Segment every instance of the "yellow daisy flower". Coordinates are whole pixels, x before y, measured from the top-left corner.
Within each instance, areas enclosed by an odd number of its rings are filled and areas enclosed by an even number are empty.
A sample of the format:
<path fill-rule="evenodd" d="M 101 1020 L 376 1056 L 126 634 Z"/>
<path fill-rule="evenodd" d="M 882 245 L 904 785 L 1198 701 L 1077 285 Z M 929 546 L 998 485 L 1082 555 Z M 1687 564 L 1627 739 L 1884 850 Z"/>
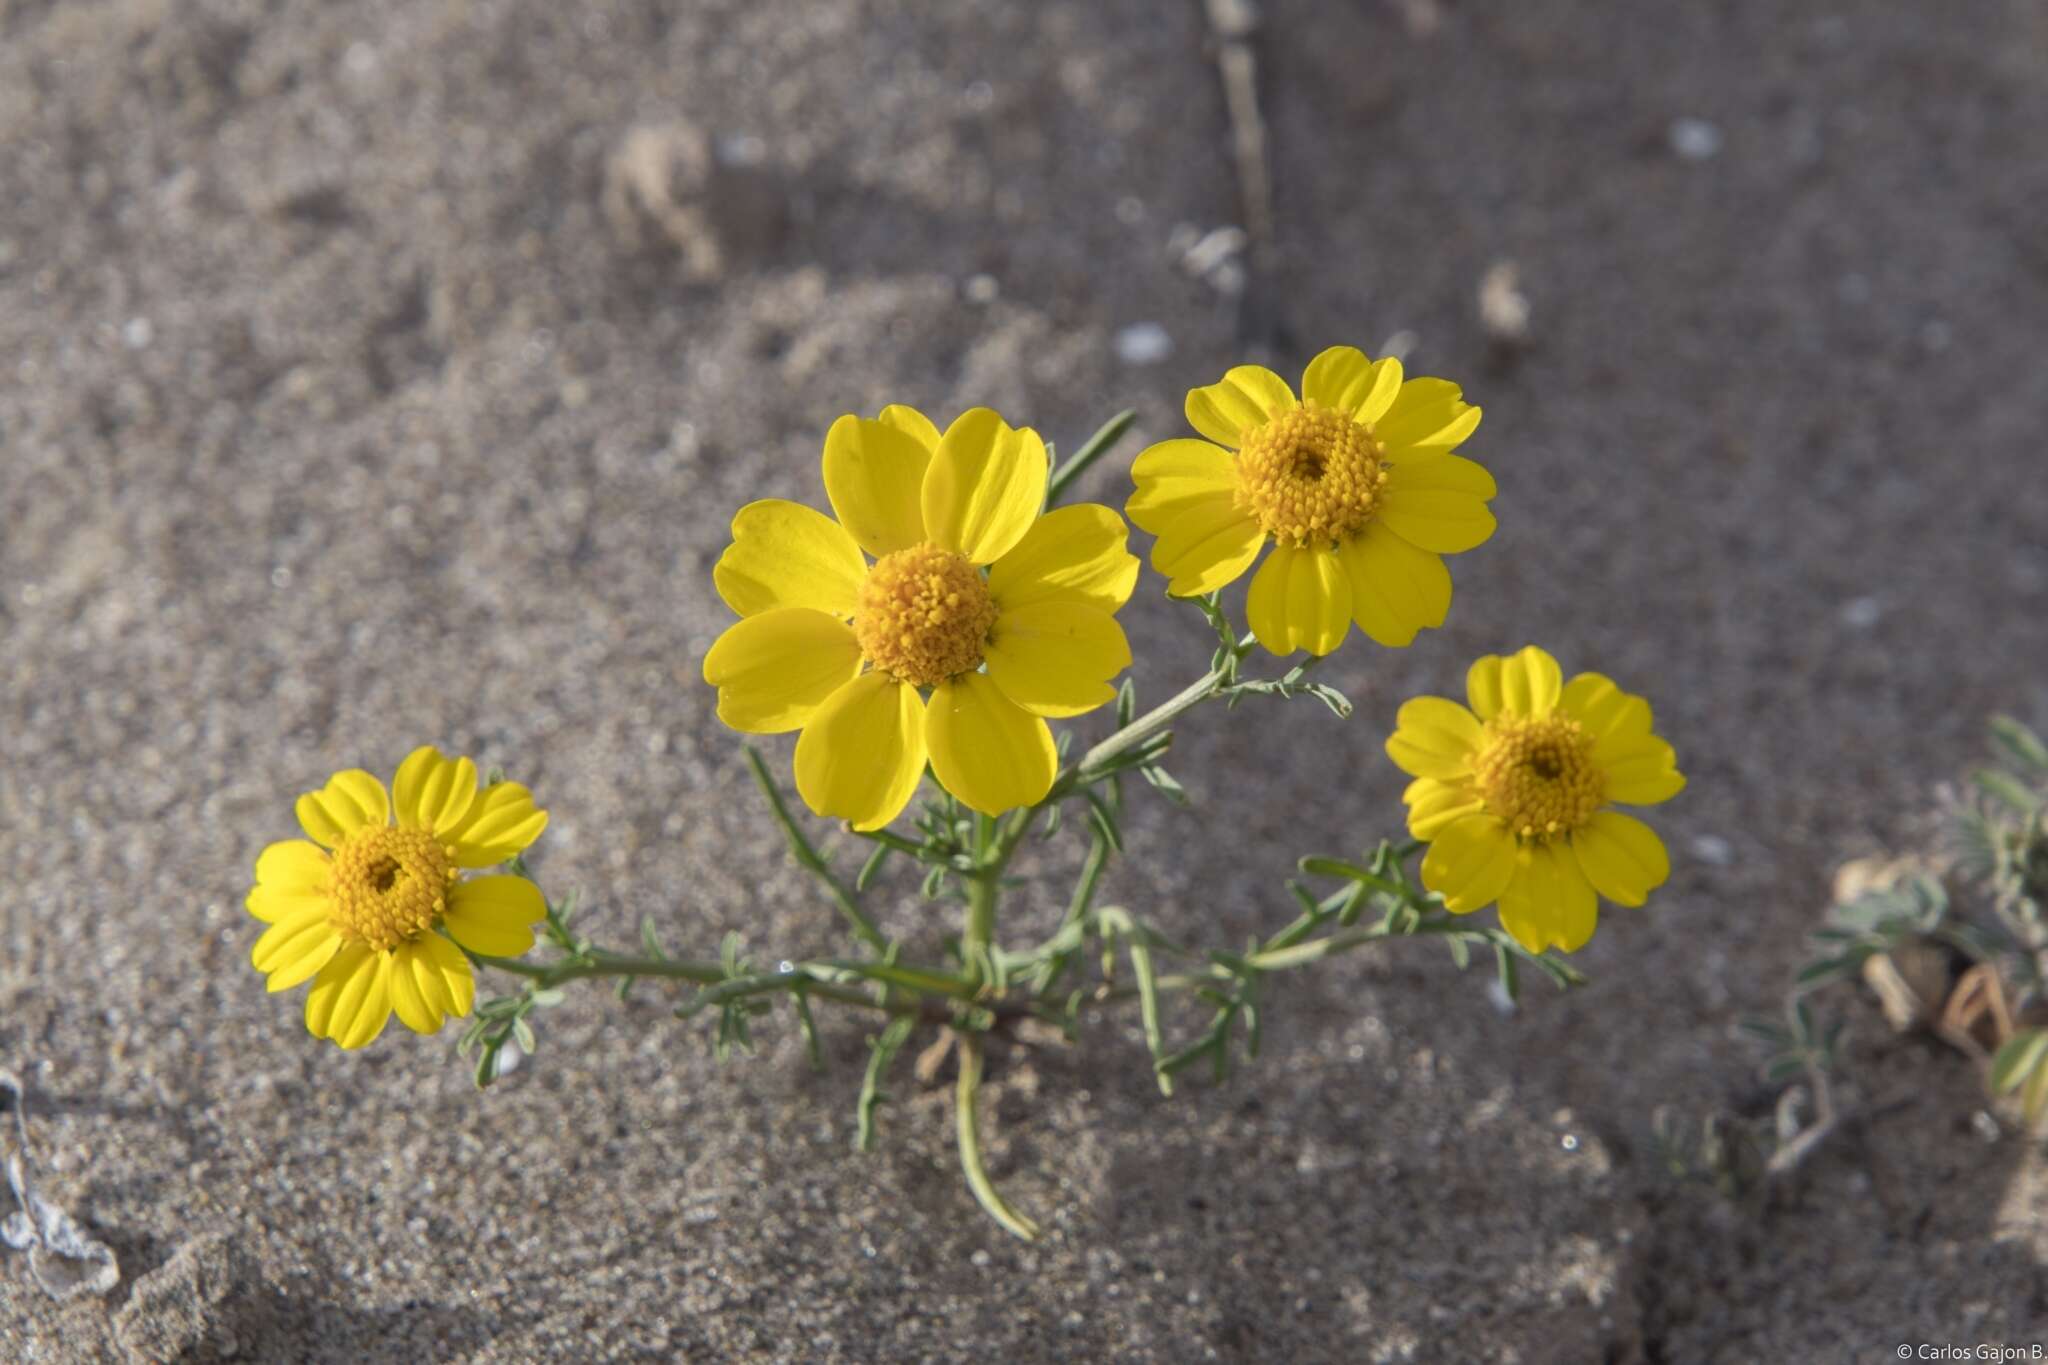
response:
<path fill-rule="evenodd" d="M 1045 717 L 1077 716 L 1113 699 L 1112 679 L 1132 662 L 1126 638 L 1114 615 L 1132 593 L 1139 564 L 1125 549 L 1128 528 L 1112 509 L 1084 503 L 1043 513 L 1049 458 L 1041 438 L 982 407 L 961 415 L 944 433 L 915 409 L 891 405 L 876 420 L 844 415 L 827 432 L 822 478 L 837 521 L 799 503 L 770 498 L 742 507 L 713 578 L 723 600 L 743 618 L 723 633 L 704 659 L 703 679 L 719 690 L 718 715 L 731 728 L 756 734 L 802 730 L 794 753 L 797 788 L 812 811 L 870 830 L 885 826 L 908 805 L 928 762 L 939 782 L 968 806 L 989 814 L 1037 802 L 1053 782 L 1058 758 Z"/>
<path fill-rule="evenodd" d="M 434 1033 L 447 1015 L 466 1016 L 475 996 L 472 966 L 457 945 L 484 956 L 519 956 L 535 942 L 531 925 L 546 915 L 542 894 L 528 879 L 510 875 L 462 878 L 461 871 L 498 865 L 531 845 L 548 823 L 525 786 L 507 781 L 479 789 L 475 764 L 425 745 L 398 766 L 392 796 L 374 775 L 356 768 L 335 774 L 321 790 L 299 796 L 295 814 L 308 838 L 272 843 L 260 854 L 246 908 L 268 927 L 253 947 L 252 962 L 274 993 L 313 979 L 304 1014 L 310 1032 L 353 1050 L 378 1037 L 393 1011 L 416 1033 Z"/>
<path fill-rule="evenodd" d="M 1412 836 L 1431 843 L 1422 865 L 1422 880 L 1454 913 L 1470 913 L 1498 900 L 1503 927 L 1531 953 L 1556 945 L 1569 953 L 1587 942 L 1596 928 L 1596 892 L 1623 906 L 1639 906 L 1669 875 L 1668 853 L 1656 833 L 1639 820 L 1608 808 L 1613 804 L 1646 806 L 1669 800 L 1685 787 L 1671 746 L 1652 732 L 1651 706 L 1600 674 L 1582 673 L 1564 683 L 1557 660 L 1532 644 L 1511 657 L 1486 656 L 1473 664 L 1466 679 L 1470 709 L 1440 696 L 1415 698 L 1402 706 L 1386 752 L 1415 780 L 1404 793 Z"/>
<path fill-rule="evenodd" d="M 1482 410 L 1462 401 L 1460 387 L 1438 378 L 1405 379 L 1399 359 L 1371 360 L 1354 347 L 1333 347 L 1317 356 L 1304 371 L 1300 401 L 1283 378 L 1260 366 L 1233 367 L 1219 383 L 1188 392 L 1186 418 L 1207 440 L 1183 438 L 1152 445 L 1132 467 L 1137 490 L 1125 508 L 1132 522 L 1158 538 L 1150 559 L 1175 596 L 1205 595 L 1241 577 L 1269 540 L 1275 547 L 1252 581 L 1247 606 L 1249 623 L 1260 643 L 1275 654 L 1332 652 L 1353 624 L 1383 646 L 1406 646 L 1421 628 L 1441 626 L 1448 610 L 1452 582 L 1440 556 L 1471 549 L 1489 538 L 1497 524 L 1486 506 L 1497 485 L 1482 465 L 1449 453 L 1477 428 Z"/>

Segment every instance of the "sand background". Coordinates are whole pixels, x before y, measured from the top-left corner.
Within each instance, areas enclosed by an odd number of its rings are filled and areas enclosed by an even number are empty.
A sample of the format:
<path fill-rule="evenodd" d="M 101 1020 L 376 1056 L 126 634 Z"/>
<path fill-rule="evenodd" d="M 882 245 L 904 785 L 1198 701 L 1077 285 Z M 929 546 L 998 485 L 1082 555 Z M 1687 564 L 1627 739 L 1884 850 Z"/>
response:
<path fill-rule="evenodd" d="M 1755 1115 L 1771 1101 L 1731 1023 L 1781 998 L 1839 860 L 1911 842 L 1932 786 L 1975 757 L 1986 712 L 2048 713 L 2048 484 L 2039 475 L 2048 323 L 2048 10 L 2033 2 L 1271 4 L 1254 35 L 1274 226 L 1240 293 L 1183 263 L 1188 239 L 1246 219 L 1212 33 L 1194 3 L 1062 3 L 0 0 L 0 1064 L 24 1075 L 43 1188 L 118 1251 L 125 1277 L 111 1298 L 55 1305 L 0 1257 L 0 1356 L 26 1360 L 881 1359 L 1879 1361 L 1902 1343 L 2048 1341 L 2048 1190 L 2024 1142 L 1980 1136 L 1978 1082 L 1951 1053 L 1889 1035 L 1850 996 L 1849 1098 L 1878 1111 L 1762 1210 L 1666 1178 L 1649 1141 L 1654 1106 Z M 359 1056 L 316 1044 L 247 965 L 250 860 L 291 828 L 289 798 L 344 765 L 387 770 L 428 739 L 514 769 L 554 811 L 539 875 L 591 897 L 591 931 L 623 943 L 650 914 L 674 946 L 708 952 L 733 927 L 764 957 L 831 950 L 835 919 L 772 840 L 697 665 L 727 615 L 709 581 L 731 511 L 757 495 L 814 499 L 821 432 L 842 411 L 992 404 L 1069 448 L 1124 403 L 1151 440 L 1179 434 L 1181 393 L 1249 354 L 1293 372 L 1323 344 L 1395 340 L 1488 409 L 1472 451 L 1499 475 L 1498 537 L 1458 560 L 1451 621 L 1403 652 L 1353 642 L 1328 669 L 1359 705 L 1342 725 L 1311 703 L 1191 716 L 1178 737 L 1193 813 L 1144 800 L 1107 891 L 1183 937 L 1230 943 L 1287 915 L 1280 882 L 1299 852 L 1353 850 L 1396 825 L 1401 781 L 1379 748 L 1401 699 L 1456 688 L 1471 656 L 1533 640 L 1649 694 L 1693 784 L 1661 817 L 1677 868 L 1648 912 L 1613 914 L 1581 959 L 1594 984 L 1505 1014 L 1428 944 L 1354 958 L 1291 982 L 1255 1071 L 1162 1100 L 1127 1021 L 994 1061 L 991 1155 L 1004 1188 L 1051 1229 L 1027 1248 L 982 1219 L 956 1178 L 945 1094 L 900 1081 L 877 1156 L 848 1155 L 866 1022 L 831 1015 L 822 1077 L 783 1025 L 721 1070 L 703 1029 L 587 991 L 547 1019 L 539 1054 L 483 1097 L 441 1039 L 395 1033 Z M 1149 577 L 1125 617 L 1155 699 L 1202 667 L 1201 634 Z M 1505 260 L 1533 310 L 1530 345 L 1508 356 L 1480 321 L 1479 280 Z M 899 880 L 877 902 L 886 923 L 929 950 L 945 925 Z M 1151 322 L 1172 354 L 1131 365 L 1116 339 Z M 1020 929 L 1051 919 L 1063 886 L 1020 902 Z M 1123 465 L 1107 461 L 1083 491 L 1120 502 Z"/>

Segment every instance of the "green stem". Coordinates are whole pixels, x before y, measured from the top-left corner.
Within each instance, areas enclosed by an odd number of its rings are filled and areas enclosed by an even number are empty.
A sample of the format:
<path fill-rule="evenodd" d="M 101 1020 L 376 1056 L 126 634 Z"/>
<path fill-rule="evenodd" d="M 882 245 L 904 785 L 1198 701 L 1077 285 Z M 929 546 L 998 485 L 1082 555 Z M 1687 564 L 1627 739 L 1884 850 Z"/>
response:
<path fill-rule="evenodd" d="M 962 1031 L 956 1035 L 957 1056 L 959 1069 L 956 1090 L 956 1135 L 962 1167 L 970 1188 L 983 1208 L 1010 1233 L 1025 1241 L 1035 1241 L 1039 1234 L 1038 1224 L 1012 1208 L 995 1188 L 985 1168 L 981 1154 L 977 1115 L 978 1093 L 982 1075 L 981 1039 L 972 1032 Z"/>
<path fill-rule="evenodd" d="M 1068 487 L 1119 440 L 1134 422 L 1136 415 L 1134 410 L 1124 410 L 1113 417 L 1095 432 L 1076 454 L 1060 465 L 1048 481 L 1046 507 L 1056 506 Z"/>
<path fill-rule="evenodd" d="M 1425 919 L 1402 935 L 1391 934 L 1385 925 L 1356 929 L 1327 937 L 1247 955 L 1243 961 L 1262 971 L 1283 970 L 1316 962 L 1370 943 L 1395 937 L 1428 934 L 1458 935 L 1476 932 L 1445 918 L 1436 920 Z"/>
<path fill-rule="evenodd" d="M 984 986 L 995 985 L 992 953 L 1001 877 L 1016 840 L 1004 842 L 997 833 L 997 823 L 991 816 L 976 814 L 974 830 L 974 854 L 978 869 L 966 879 L 967 900 L 962 924 L 961 955 L 968 978 Z"/>
<path fill-rule="evenodd" d="M 1191 684 L 1166 702 L 1139 717 L 1089 750 L 1058 779 L 1041 805 L 1053 801 L 1153 733 L 1165 727 L 1185 712 L 1216 694 L 1231 676 L 1226 669 L 1217 668 Z"/>
<path fill-rule="evenodd" d="M 889 947 L 888 940 L 859 906 L 856 893 L 832 871 L 829 864 L 801 831 L 760 754 L 751 746 L 745 746 L 743 752 L 756 783 L 766 798 L 797 862 L 820 880 L 856 935 L 879 955 L 885 955 Z"/>
<path fill-rule="evenodd" d="M 632 956 L 592 950 L 581 957 L 545 965 L 479 955 L 475 962 L 532 980 L 538 989 L 548 989 L 578 980 L 616 978 L 655 978 L 685 981 L 719 990 L 745 983 L 735 994 L 763 993 L 801 983 L 813 996 L 895 1014 L 915 1012 L 922 1008 L 916 1000 L 880 1000 L 844 984 L 844 977 L 858 977 L 920 993 L 960 1000 L 973 1000 L 977 986 L 962 977 L 936 970 L 840 959 L 807 960 L 780 971 L 737 978 L 729 976 L 723 963 L 715 961 Z"/>
<path fill-rule="evenodd" d="M 1093 839 L 1067 910 L 1055 939 L 1072 934 L 1075 927 L 1086 918 L 1110 854 L 1110 844 L 1098 831 Z M 1044 998 L 1058 985 L 1078 948 L 1048 953 L 1038 969 L 1032 991 L 1033 997 Z"/>
<path fill-rule="evenodd" d="M 614 977 L 649 977 L 682 980 L 703 984 L 716 984 L 728 979 L 724 966 L 717 961 L 627 956 L 592 949 L 583 959 L 544 964 L 478 955 L 473 958 L 478 964 L 535 980 L 544 989 L 575 980 Z"/>

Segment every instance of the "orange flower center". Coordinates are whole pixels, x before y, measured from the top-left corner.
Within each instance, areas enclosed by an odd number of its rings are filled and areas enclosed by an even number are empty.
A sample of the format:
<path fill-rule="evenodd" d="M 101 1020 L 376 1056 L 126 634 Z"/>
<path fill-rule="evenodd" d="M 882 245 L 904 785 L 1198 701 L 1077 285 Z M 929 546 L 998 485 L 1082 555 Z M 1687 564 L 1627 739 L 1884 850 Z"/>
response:
<path fill-rule="evenodd" d="M 1522 837 L 1543 840 L 1584 827 L 1604 801 L 1604 775 L 1592 758 L 1594 740 L 1577 720 L 1558 714 L 1536 719 L 1500 714 L 1486 724 L 1487 739 L 1474 759 L 1475 781 L 1489 811 Z"/>
<path fill-rule="evenodd" d="M 386 952 L 430 928 L 446 909 L 448 891 L 459 875 L 451 852 L 425 830 L 372 826 L 352 834 L 333 855 L 330 922 L 344 937 Z"/>
<path fill-rule="evenodd" d="M 961 554 L 927 543 L 884 556 L 870 569 L 860 589 L 853 630 L 868 662 L 879 671 L 916 686 L 931 686 L 979 667 L 998 611 L 981 572 Z"/>
<path fill-rule="evenodd" d="M 1237 465 L 1236 506 L 1256 518 L 1263 530 L 1280 542 L 1298 547 L 1326 546 L 1352 538 L 1371 519 L 1388 478 L 1382 450 L 1369 428 L 1317 403 L 1307 402 L 1245 434 Z"/>

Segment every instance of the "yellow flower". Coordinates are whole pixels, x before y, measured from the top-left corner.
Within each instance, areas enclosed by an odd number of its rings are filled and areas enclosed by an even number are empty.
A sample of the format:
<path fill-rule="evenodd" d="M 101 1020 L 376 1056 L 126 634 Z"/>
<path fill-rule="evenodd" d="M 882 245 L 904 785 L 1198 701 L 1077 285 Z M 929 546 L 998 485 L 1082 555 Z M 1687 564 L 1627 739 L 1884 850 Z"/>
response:
<path fill-rule="evenodd" d="M 1506 658 L 1487 655 L 1473 664 L 1466 679 L 1470 709 L 1440 697 L 1418 697 L 1403 705 L 1386 752 L 1415 780 L 1405 792 L 1411 835 L 1431 843 L 1422 865 L 1422 880 L 1454 913 L 1468 913 L 1498 900 L 1503 927 L 1531 953 L 1553 945 L 1572 952 L 1589 940 L 1597 924 L 1596 892 L 1623 906 L 1639 906 L 1670 874 L 1667 849 L 1648 825 L 1609 806 L 1661 804 L 1685 787 L 1671 746 L 1652 732 L 1651 706 L 1600 674 L 1582 673 L 1563 683 L 1557 660 L 1533 644 Z"/>
<path fill-rule="evenodd" d="M 741 508 L 714 577 L 721 598 L 742 617 L 715 642 L 702 665 L 705 682 L 719 689 L 718 714 L 733 729 L 756 734 L 802 730 L 794 753 L 797 788 L 811 809 L 869 831 L 890 823 L 910 801 L 928 761 L 940 784 L 970 807 L 988 814 L 1038 802 L 1056 776 L 1056 749 L 1044 717 L 1077 716 L 1114 698 L 1110 681 L 1132 661 L 1115 615 L 1134 588 L 1138 563 L 1125 549 L 1127 527 L 1111 508 L 1084 504 L 1043 512 L 1049 454 L 1035 431 L 1011 428 L 991 409 L 971 409 L 944 431 L 910 407 L 890 406 L 875 421 L 847 414 L 830 427 L 823 453 L 823 481 L 837 521 L 799 503 L 770 498 Z"/>
<path fill-rule="evenodd" d="M 305 1010 L 308 1029 L 350 1050 L 378 1037 L 393 1011 L 416 1033 L 437 1032 L 446 1015 L 466 1016 L 475 996 L 472 968 L 460 947 L 485 956 L 520 956 L 533 945 L 532 924 L 545 916 L 544 897 L 530 881 L 512 874 L 463 878 L 461 871 L 495 866 L 531 845 L 548 823 L 525 786 L 507 781 L 479 789 L 475 765 L 427 746 L 417 749 L 397 768 L 394 801 L 376 776 L 356 768 L 335 774 L 321 790 L 300 796 L 295 813 L 309 839 L 275 842 L 261 852 L 246 908 L 268 927 L 253 947 L 252 962 L 274 993 L 313 979 Z"/>
<path fill-rule="evenodd" d="M 1186 418 L 1206 438 L 1166 440 L 1143 451 L 1132 468 L 1137 490 L 1125 508 L 1132 522 L 1158 538 L 1150 560 L 1176 597 L 1207 594 L 1241 577 L 1269 539 L 1275 547 L 1250 585 L 1247 608 L 1250 627 L 1265 648 L 1282 656 L 1301 648 L 1321 656 L 1339 647 L 1353 623 L 1383 646 L 1406 646 L 1421 628 L 1441 626 L 1448 609 L 1452 582 L 1440 556 L 1472 549 L 1492 535 L 1496 522 L 1486 506 L 1497 486 L 1482 465 L 1449 453 L 1477 428 L 1482 410 L 1462 401 L 1460 387 L 1435 377 L 1404 380 L 1399 359 L 1372 361 L 1354 347 L 1335 347 L 1318 354 L 1304 372 L 1300 402 L 1283 378 L 1260 366 L 1233 367 L 1220 383 L 1188 392 Z"/>

